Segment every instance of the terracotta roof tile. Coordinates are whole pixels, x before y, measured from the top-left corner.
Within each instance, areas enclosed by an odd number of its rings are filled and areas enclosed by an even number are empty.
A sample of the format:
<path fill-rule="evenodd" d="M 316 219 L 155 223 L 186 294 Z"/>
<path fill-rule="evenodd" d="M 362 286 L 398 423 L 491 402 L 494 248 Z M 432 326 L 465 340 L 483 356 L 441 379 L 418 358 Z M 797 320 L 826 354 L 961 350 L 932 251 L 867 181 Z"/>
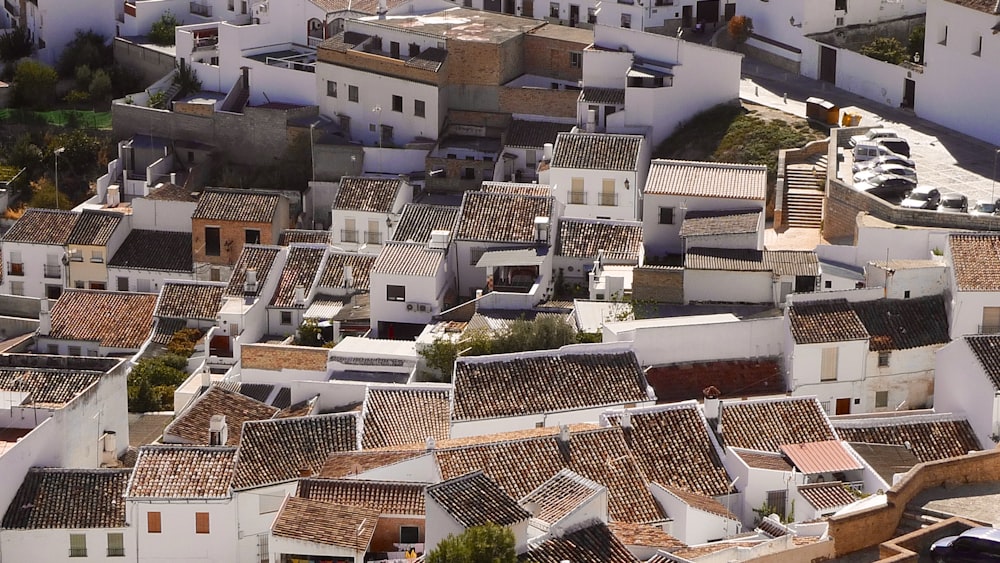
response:
<path fill-rule="evenodd" d="M 323 230 L 310 230 L 286 229 L 280 234 L 278 246 L 288 246 L 294 243 L 321 244 L 331 244 L 331 240 L 332 232 Z"/>
<path fill-rule="evenodd" d="M 116 268 L 152 270 L 189 273 L 193 271 L 192 246 L 192 233 L 135 229 L 131 231 L 109 262 L 107 266 Z"/>
<path fill-rule="evenodd" d="M 954 278 L 958 291 L 983 292 L 991 292 L 1000 291 L 1000 234 L 950 234 L 948 241 Z"/>
<path fill-rule="evenodd" d="M 75 212 L 29 208 L 25 212 L 3 236 L 3 241 L 15 242 L 57 245 L 61 246 L 65 244 L 73 230 L 80 214 Z"/>
<path fill-rule="evenodd" d="M 230 296 L 243 296 L 247 269 L 255 269 L 259 287 L 266 281 L 276 257 L 281 250 L 279 246 L 266 246 L 249 244 L 244 246 L 240 256 L 234 267 L 228 286 L 225 293 Z"/>
<path fill-rule="evenodd" d="M 735 164 L 657 159 L 652 161 L 647 178 L 645 189 L 646 194 L 717 198 L 725 198 L 764 201 L 767 188 L 767 170 L 765 166 L 757 165 Z"/>
<path fill-rule="evenodd" d="M 186 444 L 209 445 L 209 426 L 213 415 L 225 415 L 228 429 L 228 439 L 225 445 L 239 445 L 243 423 L 247 421 L 271 419 L 278 409 L 236 392 L 212 384 L 209 389 L 196 398 L 192 404 L 172 421 L 164 430 L 164 436 L 179 440 Z"/>
<path fill-rule="evenodd" d="M 902 350 L 939 344 L 946 344 L 950 341 L 948 319 L 943 298 L 940 294 L 926 297 L 907 299 L 880 299 L 851 303 L 851 306 L 870 336 L 869 349 L 873 351 L 890 350 Z"/>
<path fill-rule="evenodd" d="M 768 452 L 781 452 L 779 446 L 838 439 L 824 411 L 816 399 L 812 397 L 806 398 L 787 398 L 763 400 L 723 402 L 720 406 L 720 423 L 722 427 L 722 440 L 725 446 L 735 447 Z"/>
<path fill-rule="evenodd" d="M 741 459 L 750 467 L 758 469 L 762 469 L 787 472 L 791 472 L 793 468 L 784 455 L 772 452 L 763 452 L 733 448 L 737 455 Z"/>
<path fill-rule="evenodd" d="M 276 192 L 223 188 L 210 188 L 205 190 L 200 198 L 192 219 L 198 219 L 228 221 L 234 221 L 244 223 L 270 223 L 274 221 L 279 207 L 279 201 L 282 196 Z"/>
<path fill-rule="evenodd" d="M 426 484 L 421 483 L 378 481 L 354 479 L 310 479 L 299 480 L 297 496 L 345 506 L 361 507 L 376 510 L 382 515 L 402 516 L 404 515 L 425 516 L 425 493 Z"/>
<path fill-rule="evenodd" d="M 389 388 L 381 387 L 369 387 L 365 402 L 362 447 L 366 449 L 394 446 L 423 441 L 430 437 L 436 440 L 446 439 L 450 433 L 450 388 L 410 388 L 406 386 Z"/>
<path fill-rule="evenodd" d="M 868 332 L 853 308 L 845 299 L 806 302 L 795 302 L 788 310 L 792 334 L 796 344 L 810 344 L 839 342 L 855 340 L 865 340 L 869 338 Z"/>
<path fill-rule="evenodd" d="M 811 505 L 815 508 L 821 510 L 826 510 L 839 508 L 852 503 L 861 497 L 853 493 L 844 483 L 838 482 L 826 482 L 807 485 L 802 485 L 798 487 L 799 494 Z"/>
<path fill-rule="evenodd" d="M 121 223 L 123 218 L 122 213 L 91 210 L 84 210 L 79 217 L 72 231 L 67 239 L 66 243 L 70 245 L 99 246 L 104 246 Z"/>
<path fill-rule="evenodd" d="M 184 319 L 215 321 L 222 304 L 223 293 L 226 287 L 226 283 L 216 282 L 165 281 L 162 286 L 153 316 Z"/>
<path fill-rule="evenodd" d="M 404 206 L 401 216 L 394 230 L 392 240 L 397 241 L 410 241 L 424 243 L 429 242 L 432 230 L 446 230 L 453 234 L 456 229 L 459 207 L 439 205 L 417 204 L 409 203 Z"/>
<path fill-rule="evenodd" d="M 0 528 L 7 529 L 49 529 L 124 528 L 126 524 L 126 511 L 123 496 L 131 473 L 130 469 L 64 469 L 31 467 L 7 509 Z"/>
<path fill-rule="evenodd" d="M 318 475 L 323 478 L 333 479 L 355 475 L 373 469 L 390 465 L 426 454 L 424 451 L 414 450 L 412 451 L 370 451 L 334 452 L 324 463 Z"/>
<path fill-rule="evenodd" d="M 319 286 L 327 288 L 343 288 L 343 271 L 345 266 L 351 266 L 352 270 L 353 283 L 352 287 L 357 290 L 364 291 L 369 290 L 369 274 L 377 256 L 370 254 L 331 252 L 327 259 L 326 265 L 319 281 Z"/>
<path fill-rule="evenodd" d="M 268 306 L 278 308 L 304 308 L 306 303 L 295 303 L 295 288 L 301 285 L 307 298 L 313 286 L 328 247 L 324 245 L 296 246 L 290 248 L 276 288 Z"/>
<path fill-rule="evenodd" d="M 957 5 L 969 8 L 988 14 L 993 15 L 1000 14 L 1000 7 L 995 0 L 945 0 L 948 2 Z"/>
<path fill-rule="evenodd" d="M 558 123 L 545 121 L 533 121 L 513 119 L 506 131 L 504 138 L 504 145 L 513 148 L 542 149 L 545 143 L 555 143 L 558 133 L 567 132 L 573 128 L 573 124 Z"/>
<path fill-rule="evenodd" d="M 639 561 L 604 523 L 597 523 L 593 525 L 576 530 L 559 537 L 547 536 L 543 542 L 530 545 L 528 551 L 519 559 L 536 563 L 560 563 L 564 561 L 572 561 L 576 563 L 635 563 Z"/>
<path fill-rule="evenodd" d="M 597 354 L 546 353 L 495 355 L 479 358 L 459 358 L 455 366 L 453 421 L 459 421 L 505 417 L 647 401 L 651 399 L 643 373 L 633 352 Z"/>
<path fill-rule="evenodd" d="M 480 191 L 484 193 L 489 193 L 536 196 L 544 197 L 552 195 L 552 188 L 547 184 L 543 184 L 515 182 L 484 181 L 481 186 Z"/>
<path fill-rule="evenodd" d="M 621 88 L 611 88 L 589 87 L 585 86 L 582 91 L 581 101 L 588 104 L 611 105 L 625 105 L 625 89 Z"/>
<path fill-rule="evenodd" d="M 559 133 L 554 148 L 551 166 L 555 168 L 586 169 L 620 171 L 635 171 L 640 163 L 641 148 L 644 140 L 642 135 L 632 135 L 597 133 Z"/>
<path fill-rule="evenodd" d="M 850 442 L 851 447 L 886 483 L 893 483 L 895 474 L 906 473 L 909 469 L 922 462 L 913 454 L 912 450 L 903 445 L 881 444 Z"/>
<path fill-rule="evenodd" d="M 678 549 L 685 546 L 685 544 L 664 531 L 656 525 L 624 522 L 609 522 L 607 525 L 611 532 L 626 546 L 637 546 L 657 548 L 668 551 Z"/>
<path fill-rule="evenodd" d="M 263 421 L 249 421 L 244 424 L 239 456 L 233 488 L 244 489 L 291 480 L 302 476 L 303 471 L 313 474 L 317 473 L 331 453 L 338 451 L 356 450 L 358 446 L 357 429 L 357 415 L 350 413 L 279 419 Z"/>
<path fill-rule="evenodd" d="M 437 275 L 439 271 L 445 264 L 445 250 L 429 249 L 428 244 L 390 241 L 383 248 L 376 259 L 371 269 L 371 273 L 399 276 L 415 276 L 432 277 Z"/>
<path fill-rule="evenodd" d="M 75 371 L 56 369 L 18 368 L 0 368 L 0 391 L 19 393 L 27 393 L 27 397 L 21 403 L 44 408 L 60 408 L 100 380 L 102 376 L 101 372 Z"/>
<path fill-rule="evenodd" d="M 863 465 L 857 460 L 839 440 L 826 440 L 822 441 L 794 444 L 785 444 L 780 446 L 781 451 L 785 454 L 796 468 L 803 474 L 822 474 L 865 469 Z"/>
<path fill-rule="evenodd" d="M 271 528 L 272 535 L 301 541 L 342 547 L 355 550 L 362 553 L 366 552 L 375 530 L 379 515 L 377 511 L 358 507 L 341 506 L 336 504 L 297 497 L 289 497 L 278 514 Z"/>
<path fill-rule="evenodd" d="M 197 198 L 186 188 L 171 183 L 167 183 L 158 188 L 151 190 L 145 198 L 153 200 L 168 201 L 196 202 Z"/>
<path fill-rule="evenodd" d="M 517 501 L 504 491 L 497 482 L 481 471 L 477 471 L 462 476 L 453 478 L 427 487 L 426 492 L 427 498 L 434 501 L 465 528 L 493 523 L 503 526 L 509 526 L 529 519 L 531 514 L 519 505 Z"/>
<path fill-rule="evenodd" d="M 624 262 L 637 264 L 643 244 L 642 223 L 633 222 L 565 218 L 559 221 L 559 235 L 556 248 L 556 256 L 596 259 L 599 250 L 603 250 L 606 261 L 614 263 Z"/>
<path fill-rule="evenodd" d="M 701 400 L 704 396 L 704 390 L 711 386 L 718 390 L 720 398 L 739 398 L 760 395 L 769 395 L 782 394 L 787 390 L 779 358 L 760 358 L 752 360 L 724 360 L 700 362 L 688 362 L 647 368 L 645 372 L 646 378 L 655 391 L 658 403 L 668 404 L 689 400 Z"/>
<path fill-rule="evenodd" d="M 408 187 L 405 181 L 399 178 L 344 176 L 341 180 L 334 204 L 332 209 L 359 211 L 379 213 L 389 213 L 401 190 Z"/>
<path fill-rule="evenodd" d="M 835 417 L 832 422 L 841 438 L 847 441 L 880 444 L 908 445 L 921 463 L 964 455 L 970 451 L 977 451 L 983 449 L 969 423 L 965 418 L 960 419 L 950 415 L 934 414 L 930 415 L 889 416 L 879 417 L 875 415 L 857 419 L 846 419 L 842 417 Z"/>
<path fill-rule="evenodd" d="M 547 197 L 468 191 L 464 194 L 457 232 L 455 239 L 462 240 L 520 243 L 536 243 L 536 237 L 534 221 L 536 217 L 550 217 L 553 209 L 553 197 Z"/>
<path fill-rule="evenodd" d="M 236 447 L 210 447 L 151 445 L 141 447 L 126 495 L 131 498 L 172 498 L 185 499 L 230 498 L 236 454 Z"/>
<path fill-rule="evenodd" d="M 812 276 L 820 276 L 819 261 L 814 251 L 778 251 L 745 249 L 703 248 L 689 248 L 685 255 L 684 267 L 688 269 L 757 272 L 772 272 L 777 275 Z"/>
<path fill-rule="evenodd" d="M 726 494 L 730 480 L 709 435 L 707 424 L 697 404 L 692 401 L 683 403 L 627 410 L 630 429 L 625 429 L 625 437 L 633 454 L 650 481 L 677 487 L 711 496 Z M 606 418 L 610 424 L 621 426 L 623 416 L 620 411 Z"/>
<path fill-rule="evenodd" d="M 138 349 L 151 333 L 153 326 L 153 313 L 157 298 L 157 294 L 147 294 L 93 290 L 65 289 L 51 309 L 51 328 L 48 337 L 55 339 L 93 341 L 106 348 Z"/>
<path fill-rule="evenodd" d="M 759 209 L 751 209 L 747 210 L 705 211 L 690 211 L 685 214 L 680 231 L 680 237 L 709 236 L 728 234 L 736 234 L 755 233 L 762 224 L 760 220 L 763 211 Z"/>
<path fill-rule="evenodd" d="M 733 520 L 739 520 L 739 518 L 728 510 L 725 506 L 714 498 L 675 486 L 665 486 L 663 488 L 689 506 L 698 510 Z"/>
<path fill-rule="evenodd" d="M 532 518 L 550 524 L 554 524 L 569 514 L 590 498 L 605 490 L 603 486 L 583 477 L 568 469 L 563 469 L 526 496 L 519 502 L 532 513 Z"/>

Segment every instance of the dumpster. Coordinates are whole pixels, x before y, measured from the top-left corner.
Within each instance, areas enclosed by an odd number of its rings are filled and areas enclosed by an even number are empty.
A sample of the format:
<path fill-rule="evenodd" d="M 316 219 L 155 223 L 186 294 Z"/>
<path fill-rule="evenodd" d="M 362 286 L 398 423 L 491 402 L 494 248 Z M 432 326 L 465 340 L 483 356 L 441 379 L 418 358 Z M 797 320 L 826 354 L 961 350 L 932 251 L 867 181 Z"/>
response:
<path fill-rule="evenodd" d="M 840 110 L 838 106 L 824 99 L 816 97 L 811 97 L 806 100 L 806 117 L 813 119 L 825 124 L 834 125 L 838 124 Z"/>

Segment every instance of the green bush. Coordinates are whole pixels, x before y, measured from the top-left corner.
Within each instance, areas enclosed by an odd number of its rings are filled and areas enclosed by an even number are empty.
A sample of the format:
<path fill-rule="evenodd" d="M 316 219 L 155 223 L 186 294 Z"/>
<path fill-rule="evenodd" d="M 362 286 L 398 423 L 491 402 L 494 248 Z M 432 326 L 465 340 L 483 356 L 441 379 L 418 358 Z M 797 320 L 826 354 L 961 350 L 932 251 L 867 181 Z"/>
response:
<path fill-rule="evenodd" d="M 893 37 L 878 37 L 871 42 L 861 47 L 859 51 L 862 55 L 893 64 L 899 64 L 908 58 L 906 49 L 899 40 Z"/>
<path fill-rule="evenodd" d="M 175 44 L 175 29 L 180 23 L 172 13 L 168 9 L 161 17 L 161 18 L 152 24 L 148 37 L 150 41 L 157 45 L 164 46 L 171 46 Z"/>
<path fill-rule="evenodd" d="M 918 60 L 923 61 L 923 57 L 925 41 L 925 34 L 926 32 L 924 24 L 914 28 L 909 35 L 908 39 L 907 52 L 910 60 Z M 918 59 L 914 59 L 916 55 L 920 55 Z"/>
<path fill-rule="evenodd" d="M 68 43 L 57 63 L 56 68 L 61 77 L 73 77 L 80 67 L 87 67 L 94 70 L 111 66 L 113 62 L 113 46 L 107 42 L 104 36 L 91 30 L 77 30 L 74 39 Z"/>
<path fill-rule="evenodd" d="M 76 68 L 74 74 L 77 88 L 80 90 L 86 90 L 89 88 L 93 75 L 93 73 L 90 67 L 85 65 L 81 65 Z"/>
<path fill-rule="evenodd" d="M 165 91 L 158 91 L 150 94 L 147 106 L 151 108 L 158 109 L 165 109 L 167 97 Z"/>
<path fill-rule="evenodd" d="M 484 525 L 471 527 L 458 535 L 450 535 L 438 543 L 436 547 L 426 554 L 425 559 L 426 563 L 516 563 L 518 559 L 515 550 L 515 540 L 511 530 L 491 522 Z"/>
<path fill-rule="evenodd" d="M 43 63 L 32 60 L 25 60 L 18 64 L 15 72 L 13 97 L 16 107 L 48 108 L 54 103 L 56 95 L 56 86 L 58 79 L 58 75 L 54 69 Z"/>
<path fill-rule="evenodd" d="M 188 359 L 195 352 L 195 347 L 204 334 L 201 330 L 194 328 L 184 328 L 174 333 L 167 345 L 168 352 Z"/>
<path fill-rule="evenodd" d="M 173 410 L 173 393 L 177 386 L 184 382 L 187 377 L 186 369 L 188 361 L 184 357 L 172 354 L 167 354 L 162 356 L 150 358 L 142 358 L 130 371 L 127 381 L 129 412 L 145 412 Z"/>
<path fill-rule="evenodd" d="M 95 101 L 108 101 L 112 93 L 112 83 L 110 75 L 104 69 L 98 69 L 93 75 L 89 88 L 90 98 Z"/>
<path fill-rule="evenodd" d="M 33 45 L 29 33 L 25 27 L 17 27 L 12 30 L 0 35 L 0 61 L 7 63 L 12 63 L 20 59 L 31 55 Z"/>

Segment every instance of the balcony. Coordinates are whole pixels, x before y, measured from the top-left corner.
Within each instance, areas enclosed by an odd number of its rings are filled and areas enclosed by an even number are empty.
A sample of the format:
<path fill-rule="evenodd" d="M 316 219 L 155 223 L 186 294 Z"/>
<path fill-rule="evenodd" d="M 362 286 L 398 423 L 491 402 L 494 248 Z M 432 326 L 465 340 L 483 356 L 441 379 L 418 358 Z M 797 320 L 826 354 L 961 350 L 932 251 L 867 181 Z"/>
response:
<path fill-rule="evenodd" d="M 24 276 L 24 264 L 22 263 L 10 262 L 8 265 L 8 275 L 19 276 Z"/>
<path fill-rule="evenodd" d="M 586 204 L 586 192 L 569 192 L 569 204 L 584 205 Z"/>
<path fill-rule="evenodd" d="M 57 279 L 62 277 L 61 267 L 57 265 L 44 265 L 44 278 L 53 278 Z"/>
<path fill-rule="evenodd" d="M 218 36 L 216 35 L 210 36 L 196 37 L 194 40 L 194 50 L 209 50 L 217 48 L 218 42 Z"/>
<path fill-rule="evenodd" d="M 374 245 L 378 245 L 382 244 L 381 232 L 374 231 L 376 232 L 369 231 L 365 231 L 365 240 L 367 244 Z"/>
<path fill-rule="evenodd" d="M 352 243 L 358 243 L 358 230 L 341 230 L 341 242 Z"/>
<path fill-rule="evenodd" d="M 599 196 L 599 206 L 618 206 L 618 193 L 600 193 Z"/>
<path fill-rule="evenodd" d="M 4 0 L 4 5 L 5 9 L 10 16 L 10 17 L 15 19 L 19 17 L 20 14 L 18 6 L 9 0 Z"/>
<path fill-rule="evenodd" d="M 132 17 L 136 17 L 136 6 L 134 2 L 129 2 L 125 1 L 123 6 L 123 10 L 124 14 Z"/>
<path fill-rule="evenodd" d="M 125 553 L 124 547 L 107 547 L 107 557 L 124 557 Z"/>
<path fill-rule="evenodd" d="M 196 15 L 207 17 L 212 17 L 212 6 L 198 2 L 190 2 L 190 13 Z"/>

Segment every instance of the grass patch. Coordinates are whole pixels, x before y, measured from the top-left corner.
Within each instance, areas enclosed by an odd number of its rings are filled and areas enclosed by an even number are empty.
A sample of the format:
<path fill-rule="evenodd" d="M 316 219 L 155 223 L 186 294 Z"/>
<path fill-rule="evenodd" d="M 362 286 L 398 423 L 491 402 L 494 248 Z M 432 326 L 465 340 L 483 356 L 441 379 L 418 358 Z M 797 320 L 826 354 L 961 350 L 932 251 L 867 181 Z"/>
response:
<path fill-rule="evenodd" d="M 83 110 L 70 110 L 34 111 L 19 109 L 0 109 L 0 122 L 30 125 L 52 125 L 76 128 L 101 129 L 111 130 L 111 112 L 98 112 Z"/>

